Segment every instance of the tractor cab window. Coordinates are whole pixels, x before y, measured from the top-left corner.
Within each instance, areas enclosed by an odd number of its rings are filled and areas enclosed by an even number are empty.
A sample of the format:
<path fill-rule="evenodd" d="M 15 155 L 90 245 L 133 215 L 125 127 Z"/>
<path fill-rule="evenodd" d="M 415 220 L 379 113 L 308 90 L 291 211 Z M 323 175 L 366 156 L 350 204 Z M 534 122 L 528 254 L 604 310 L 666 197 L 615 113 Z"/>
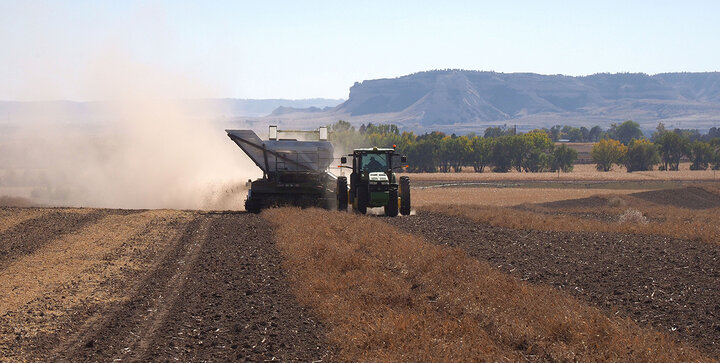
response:
<path fill-rule="evenodd" d="M 385 172 L 388 168 L 388 162 L 386 154 L 366 154 L 361 157 L 361 170 L 368 172 Z"/>

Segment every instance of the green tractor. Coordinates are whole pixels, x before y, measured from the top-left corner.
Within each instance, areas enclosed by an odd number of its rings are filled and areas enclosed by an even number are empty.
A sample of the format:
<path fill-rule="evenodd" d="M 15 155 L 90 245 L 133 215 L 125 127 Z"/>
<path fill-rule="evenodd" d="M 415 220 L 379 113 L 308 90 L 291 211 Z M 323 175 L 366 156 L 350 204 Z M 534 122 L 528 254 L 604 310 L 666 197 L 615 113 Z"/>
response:
<path fill-rule="evenodd" d="M 363 214 L 367 213 L 367 208 L 384 207 L 385 215 L 392 217 L 398 216 L 398 212 L 403 215 L 409 215 L 411 210 L 410 203 L 410 184 L 407 176 L 397 178 L 394 170 L 403 167 L 407 156 L 396 154 L 394 148 L 374 148 L 355 149 L 349 156 L 353 158 L 350 179 L 350 188 L 348 189 L 347 177 L 343 176 L 337 178 L 337 188 L 338 210 L 347 211 L 348 205 L 352 204 L 353 209 Z M 347 157 L 343 156 L 340 164 L 347 164 Z M 342 165 L 345 169 L 351 167 Z"/>

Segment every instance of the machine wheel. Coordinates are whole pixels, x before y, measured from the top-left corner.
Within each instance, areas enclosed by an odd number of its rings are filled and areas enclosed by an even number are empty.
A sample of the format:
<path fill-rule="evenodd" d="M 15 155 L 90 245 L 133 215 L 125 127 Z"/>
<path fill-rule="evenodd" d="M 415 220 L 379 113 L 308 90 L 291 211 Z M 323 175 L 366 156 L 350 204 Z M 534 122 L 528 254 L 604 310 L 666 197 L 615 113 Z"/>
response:
<path fill-rule="evenodd" d="M 357 188 L 357 210 L 362 214 L 367 214 L 367 207 L 369 199 L 369 191 L 368 184 L 360 182 Z"/>
<path fill-rule="evenodd" d="M 398 193 L 397 189 L 390 189 L 389 192 L 388 204 L 384 207 L 385 213 L 386 216 L 391 217 L 396 217 L 398 214 Z"/>
<path fill-rule="evenodd" d="M 410 184 L 409 177 L 405 176 L 401 176 L 399 184 L 400 192 L 400 214 L 406 216 L 410 214 L 411 210 L 410 188 Z"/>
<path fill-rule="evenodd" d="M 339 211 L 347 211 L 348 205 L 347 177 L 342 176 L 337 179 L 337 191 L 336 189 L 337 197 L 337 206 Z"/>
<path fill-rule="evenodd" d="M 245 210 L 249 212 L 257 214 L 260 213 L 261 208 L 259 204 L 256 200 L 248 198 L 245 202 Z"/>

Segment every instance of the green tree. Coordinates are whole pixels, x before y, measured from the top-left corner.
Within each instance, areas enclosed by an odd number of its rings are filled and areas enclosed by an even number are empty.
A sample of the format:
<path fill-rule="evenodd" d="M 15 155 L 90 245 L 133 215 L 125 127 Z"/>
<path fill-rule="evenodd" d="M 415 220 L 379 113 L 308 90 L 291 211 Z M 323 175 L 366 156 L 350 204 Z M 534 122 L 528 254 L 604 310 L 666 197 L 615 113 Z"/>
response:
<path fill-rule="evenodd" d="M 571 142 L 581 142 L 585 141 L 582 130 L 581 129 L 569 126 L 565 126 L 562 130 L 562 138 L 566 138 L 567 139 Z"/>
<path fill-rule="evenodd" d="M 548 135 L 550 139 L 554 142 L 557 142 L 561 137 L 561 132 L 562 130 L 560 125 L 555 125 L 548 130 Z"/>
<path fill-rule="evenodd" d="M 689 140 L 674 132 L 658 132 L 655 138 L 655 143 L 657 146 L 661 159 L 663 163 L 662 170 L 679 170 L 679 163 L 681 158 L 689 153 Z"/>
<path fill-rule="evenodd" d="M 512 167 L 513 162 L 512 155 L 513 143 L 512 136 L 503 136 L 492 139 L 492 143 L 491 162 L 494 172 L 508 172 Z"/>
<path fill-rule="evenodd" d="M 459 137 L 445 136 L 444 138 L 440 139 L 437 146 L 439 166 L 441 172 L 449 172 L 451 168 L 456 172 L 462 171 L 462 167 L 468 159 L 469 149 L 469 143 L 467 137 L 463 136 Z"/>
<path fill-rule="evenodd" d="M 603 132 L 602 128 L 599 126 L 593 126 L 589 131 L 587 141 L 594 142 L 598 142 Z"/>
<path fill-rule="evenodd" d="M 712 138 L 709 142 L 710 145 L 712 149 L 712 153 L 711 164 L 713 170 L 720 170 L 720 137 L 715 137 L 717 138 Z"/>
<path fill-rule="evenodd" d="M 415 172 L 426 172 L 431 173 L 437 171 L 437 162 L 434 142 L 427 139 L 421 139 L 409 145 L 408 144 L 407 155 L 410 162 L 409 170 Z"/>
<path fill-rule="evenodd" d="M 452 165 L 455 172 L 461 172 L 463 166 L 467 165 L 470 159 L 471 153 L 471 143 L 467 136 L 459 136 L 453 140 L 452 147 L 453 152 L 455 153 L 452 159 Z"/>
<path fill-rule="evenodd" d="M 666 128 L 664 123 L 660 122 L 659 122 L 656 128 L 656 130 L 653 134 L 651 138 L 651 139 L 654 143 L 657 139 L 658 138 L 665 133 L 668 132 Z"/>
<path fill-rule="evenodd" d="M 720 128 L 716 127 L 711 127 L 709 130 L 707 135 L 706 136 L 707 140 L 711 140 L 716 138 L 720 138 Z"/>
<path fill-rule="evenodd" d="M 552 154 L 551 171 L 556 171 L 560 170 L 564 172 L 568 172 L 572 171 L 574 163 L 577 159 L 578 154 L 576 150 L 570 148 L 566 145 L 563 144 L 555 148 Z"/>
<path fill-rule="evenodd" d="M 354 127 L 348 122 L 343 120 L 339 120 L 334 124 L 330 126 L 329 127 L 330 131 L 339 132 L 344 131 L 348 131 L 353 130 L 354 132 Z"/>
<path fill-rule="evenodd" d="M 329 133 L 328 138 L 332 143 L 335 150 L 343 154 L 350 153 L 353 149 L 361 147 L 367 147 L 368 143 L 369 143 L 366 135 L 357 132 L 349 123 L 342 120 L 340 120 L 329 127 Z"/>
<path fill-rule="evenodd" d="M 501 127 L 489 127 L 485 130 L 484 135 L 485 138 L 491 138 L 505 136 L 512 135 L 514 130 L 510 130 L 505 126 Z"/>
<path fill-rule="evenodd" d="M 552 141 L 547 134 L 541 131 L 534 131 L 528 133 L 516 136 L 518 148 L 515 151 L 521 151 L 518 171 L 533 172 L 542 172 L 549 168 L 551 160 L 551 155 L 554 145 Z"/>
<path fill-rule="evenodd" d="M 641 139 L 643 135 L 638 123 L 628 120 L 619 125 L 613 123 L 607 133 L 607 136 L 612 139 L 618 140 L 627 146 L 634 139 Z"/>
<path fill-rule="evenodd" d="M 714 151 L 712 147 L 709 143 L 701 141 L 694 141 L 690 146 L 690 159 L 692 163 L 690 169 L 693 170 L 706 170 L 711 162 L 713 161 L 714 155 Z"/>
<path fill-rule="evenodd" d="M 608 139 L 603 139 L 594 145 L 591 151 L 591 156 L 596 165 L 597 170 L 606 172 L 611 170 L 614 163 L 615 164 L 619 165 L 627 152 L 627 147 L 616 140 Z"/>
<path fill-rule="evenodd" d="M 645 139 L 635 139 L 630 142 L 625 156 L 623 162 L 628 172 L 652 170 L 654 166 L 660 163 L 660 157 L 656 145 Z"/>
<path fill-rule="evenodd" d="M 590 130 L 583 126 L 584 127 L 580 127 L 580 131 L 582 135 L 582 142 L 587 142 L 591 141 L 590 138 Z"/>
<path fill-rule="evenodd" d="M 691 142 L 699 140 L 703 138 L 698 129 L 679 129 L 677 128 L 672 131 L 675 133 Z"/>
<path fill-rule="evenodd" d="M 453 156 L 452 149 L 452 140 L 450 136 L 446 136 L 441 139 L 437 141 L 436 145 L 437 161 L 439 162 L 439 166 L 440 172 L 449 172 Z"/>
<path fill-rule="evenodd" d="M 482 173 L 487 165 L 490 163 L 493 144 L 491 139 L 474 136 L 470 141 L 470 153 L 469 162 L 473 167 L 475 171 Z"/>

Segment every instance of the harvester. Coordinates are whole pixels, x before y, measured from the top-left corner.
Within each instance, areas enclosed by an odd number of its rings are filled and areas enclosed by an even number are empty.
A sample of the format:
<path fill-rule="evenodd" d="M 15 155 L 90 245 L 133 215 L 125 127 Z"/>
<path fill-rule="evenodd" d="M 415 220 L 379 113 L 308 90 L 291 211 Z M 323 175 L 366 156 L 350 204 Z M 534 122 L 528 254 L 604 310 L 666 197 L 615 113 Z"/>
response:
<path fill-rule="evenodd" d="M 315 131 L 279 131 L 276 126 L 269 126 L 269 140 L 262 141 L 253 130 L 226 130 L 228 135 L 253 161 L 263 172 L 263 177 L 250 182 L 250 187 L 245 204 L 246 211 L 257 213 L 262 209 L 273 206 L 290 205 L 305 207 L 316 206 L 334 210 L 337 205 L 337 177 L 326 170 L 333 160 L 333 146 L 327 139 L 327 127 L 322 127 Z"/>

